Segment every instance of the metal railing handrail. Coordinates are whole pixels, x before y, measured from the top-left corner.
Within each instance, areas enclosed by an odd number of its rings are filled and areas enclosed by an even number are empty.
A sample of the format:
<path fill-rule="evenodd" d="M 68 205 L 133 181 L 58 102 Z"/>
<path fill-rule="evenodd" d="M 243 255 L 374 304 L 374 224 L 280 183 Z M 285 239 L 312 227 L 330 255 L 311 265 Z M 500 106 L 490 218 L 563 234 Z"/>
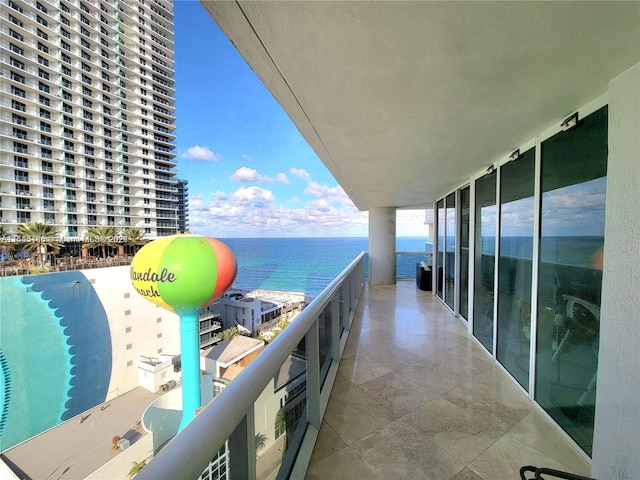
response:
<path fill-rule="evenodd" d="M 254 361 L 207 406 L 175 437 L 169 442 L 137 476 L 138 480 L 146 480 L 186 478 L 197 479 L 202 472 L 238 426 L 285 361 L 313 326 L 339 289 L 343 282 L 347 280 L 364 258 L 365 253 L 361 252 L 351 264 L 336 277 L 260 355 L 259 361 Z"/>

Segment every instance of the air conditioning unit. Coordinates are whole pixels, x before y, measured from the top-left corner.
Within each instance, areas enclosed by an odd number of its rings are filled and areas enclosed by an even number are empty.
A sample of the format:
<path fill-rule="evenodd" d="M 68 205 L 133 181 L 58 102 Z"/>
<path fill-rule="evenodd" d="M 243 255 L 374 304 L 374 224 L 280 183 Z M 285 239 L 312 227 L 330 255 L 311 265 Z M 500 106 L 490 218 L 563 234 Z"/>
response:
<path fill-rule="evenodd" d="M 129 440 L 125 438 L 121 438 L 117 443 L 117 447 L 122 451 L 126 450 L 130 445 L 130 441 Z"/>

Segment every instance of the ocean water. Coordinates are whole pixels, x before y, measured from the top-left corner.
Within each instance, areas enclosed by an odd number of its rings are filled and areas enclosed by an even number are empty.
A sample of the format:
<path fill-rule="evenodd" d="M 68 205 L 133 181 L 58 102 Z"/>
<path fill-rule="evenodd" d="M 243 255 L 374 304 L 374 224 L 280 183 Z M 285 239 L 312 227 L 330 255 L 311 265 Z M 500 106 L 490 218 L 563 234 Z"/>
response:
<path fill-rule="evenodd" d="M 352 238 L 221 238 L 233 251 L 238 263 L 238 273 L 233 287 L 248 289 L 260 289 L 301 292 L 313 296 L 317 295 L 343 270 L 351 263 L 359 253 L 368 249 L 368 239 L 364 237 Z M 396 251 L 425 251 L 425 239 L 420 237 L 399 237 L 396 242 Z M 407 278 L 415 275 L 415 259 L 406 262 Z"/>
<path fill-rule="evenodd" d="M 543 263 L 549 263 L 567 265 L 588 268 L 590 267 L 594 257 L 604 244 L 604 237 L 600 236 L 555 236 L 553 237 L 542 237 L 540 243 L 540 258 Z M 508 257 L 531 259 L 533 250 L 533 237 L 501 237 L 501 255 Z M 495 254 L 495 237 L 482 237 L 482 253 L 487 254 Z"/>

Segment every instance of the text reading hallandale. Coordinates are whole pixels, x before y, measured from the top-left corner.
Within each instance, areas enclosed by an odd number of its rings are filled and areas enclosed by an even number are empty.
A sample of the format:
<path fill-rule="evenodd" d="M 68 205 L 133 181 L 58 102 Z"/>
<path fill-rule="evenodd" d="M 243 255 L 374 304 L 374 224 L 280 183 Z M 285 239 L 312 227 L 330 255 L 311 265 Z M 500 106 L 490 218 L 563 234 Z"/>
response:
<path fill-rule="evenodd" d="M 132 281 L 139 282 L 152 282 L 148 290 L 145 289 L 135 288 L 139 294 L 145 297 L 160 297 L 160 293 L 154 288 L 153 283 L 163 283 L 176 281 L 176 277 L 174 273 L 170 272 L 165 268 L 159 273 L 153 272 L 150 267 L 146 272 L 138 272 L 132 269 L 130 276 Z"/>

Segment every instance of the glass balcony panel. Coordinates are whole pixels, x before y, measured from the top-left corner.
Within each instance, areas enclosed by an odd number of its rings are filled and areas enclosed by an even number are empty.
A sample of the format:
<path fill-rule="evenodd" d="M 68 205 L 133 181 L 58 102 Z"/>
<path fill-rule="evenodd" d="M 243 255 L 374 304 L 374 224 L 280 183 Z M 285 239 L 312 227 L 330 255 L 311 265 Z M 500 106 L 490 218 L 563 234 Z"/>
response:
<path fill-rule="evenodd" d="M 349 314 L 348 291 L 348 284 L 342 284 L 339 290 L 339 304 L 340 326 L 340 335 L 342 338 L 342 333 L 349 328 Z"/>
<path fill-rule="evenodd" d="M 396 278 L 399 280 L 414 280 L 416 273 L 416 264 L 423 262 L 427 264 L 429 263 L 429 259 L 425 252 L 407 252 L 403 251 L 401 252 L 396 252 Z"/>
<path fill-rule="evenodd" d="M 254 407 L 255 413 L 256 475 L 257 480 L 277 478 L 280 474 L 287 478 L 282 470 L 289 470 L 298 450 L 308 423 L 307 418 L 307 367 L 305 341 L 299 344 L 297 349 L 289 356 L 274 379 L 267 387 L 263 395 L 269 399 L 268 405 L 260 404 L 260 398 Z M 233 449 L 229 454 L 233 456 Z"/>
<path fill-rule="evenodd" d="M 228 443 L 225 443 L 216 454 L 206 468 L 198 478 L 197 480 L 219 480 L 228 478 Z"/>
<path fill-rule="evenodd" d="M 318 320 L 319 345 L 320 361 L 320 383 L 323 385 L 333 358 L 331 345 L 332 337 L 332 328 L 331 305 L 329 303 Z"/>

